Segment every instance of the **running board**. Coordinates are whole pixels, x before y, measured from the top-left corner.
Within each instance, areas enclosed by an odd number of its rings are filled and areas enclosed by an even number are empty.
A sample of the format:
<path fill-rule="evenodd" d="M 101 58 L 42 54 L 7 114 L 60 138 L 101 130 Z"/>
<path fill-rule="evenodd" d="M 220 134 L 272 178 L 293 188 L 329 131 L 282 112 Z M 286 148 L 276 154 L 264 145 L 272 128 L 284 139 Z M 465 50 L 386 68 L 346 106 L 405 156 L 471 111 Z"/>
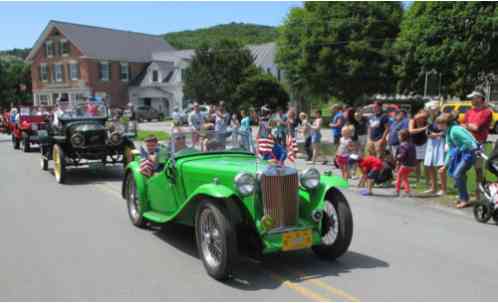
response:
<path fill-rule="evenodd" d="M 170 218 L 164 214 L 153 211 L 148 211 L 143 213 L 143 217 L 148 220 L 155 223 L 166 223 Z"/>

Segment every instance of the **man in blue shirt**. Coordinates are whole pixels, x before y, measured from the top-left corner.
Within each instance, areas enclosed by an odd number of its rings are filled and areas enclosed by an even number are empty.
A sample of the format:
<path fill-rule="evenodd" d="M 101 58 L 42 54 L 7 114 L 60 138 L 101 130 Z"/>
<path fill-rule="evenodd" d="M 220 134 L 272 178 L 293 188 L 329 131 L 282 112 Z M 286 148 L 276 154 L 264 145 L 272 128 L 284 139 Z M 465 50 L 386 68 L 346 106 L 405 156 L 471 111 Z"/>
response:
<path fill-rule="evenodd" d="M 390 124 L 389 129 L 388 140 L 387 144 L 389 145 L 391 154 L 395 156 L 398 148 L 400 144 L 398 134 L 402 129 L 408 129 L 408 126 L 409 120 L 408 120 L 406 111 L 402 110 L 400 110 L 396 112 L 396 114 L 393 123 Z"/>
<path fill-rule="evenodd" d="M 345 123 L 345 119 L 343 114 L 342 111 L 342 106 L 340 105 L 334 105 L 331 109 L 331 120 L 329 126 L 332 132 L 333 143 L 338 146 L 341 136 L 341 130 Z"/>
<path fill-rule="evenodd" d="M 381 102 L 376 101 L 374 104 L 374 114 L 369 117 L 368 126 L 368 150 L 375 150 L 375 154 L 380 158 L 384 158 L 385 147 L 388 133 L 389 129 L 389 118 L 383 111 Z"/>

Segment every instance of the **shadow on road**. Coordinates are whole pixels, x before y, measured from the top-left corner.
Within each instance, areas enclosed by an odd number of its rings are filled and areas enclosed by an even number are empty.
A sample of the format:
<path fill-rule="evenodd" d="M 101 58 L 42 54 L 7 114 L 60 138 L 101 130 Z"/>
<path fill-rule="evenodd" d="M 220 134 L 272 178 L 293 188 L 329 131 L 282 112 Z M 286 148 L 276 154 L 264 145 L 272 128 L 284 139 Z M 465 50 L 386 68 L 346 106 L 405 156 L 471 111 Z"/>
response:
<path fill-rule="evenodd" d="M 106 182 L 117 181 L 121 181 L 123 177 L 123 170 L 122 165 L 118 165 L 114 166 L 110 166 L 96 169 L 87 167 L 69 168 L 66 170 L 65 183 L 67 185 L 81 185 L 96 184 Z M 51 174 L 53 175 L 53 169 L 50 169 Z"/>
<path fill-rule="evenodd" d="M 360 269 L 369 269 L 389 267 L 388 263 L 380 259 L 357 252 L 350 251 L 336 261 L 325 261 L 320 259 L 310 250 L 296 252 L 280 253 L 264 256 L 262 260 L 258 261 L 247 258 L 242 258 L 235 269 L 233 278 L 226 282 L 226 285 L 242 290 L 251 291 L 255 291 L 263 289 L 274 289 L 279 287 L 287 281 L 295 283 L 299 283 L 311 279 L 317 279 L 332 276 L 337 276 L 349 273 L 353 270 Z M 193 228 L 177 224 L 169 224 L 154 232 L 155 235 L 169 245 L 181 251 L 190 256 L 198 259 L 197 250 L 195 240 L 195 233 Z M 203 265 L 199 260 L 199 266 Z"/>

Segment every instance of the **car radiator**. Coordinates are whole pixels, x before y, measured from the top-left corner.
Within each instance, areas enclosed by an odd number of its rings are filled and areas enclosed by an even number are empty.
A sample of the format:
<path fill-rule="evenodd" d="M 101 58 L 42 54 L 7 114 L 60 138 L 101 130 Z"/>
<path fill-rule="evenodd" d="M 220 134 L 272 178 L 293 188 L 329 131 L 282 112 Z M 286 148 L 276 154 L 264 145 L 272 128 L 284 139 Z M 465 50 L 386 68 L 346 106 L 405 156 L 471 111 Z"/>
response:
<path fill-rule="evenodd" d="M 261 188 L 263 207 L 263 212 L 265 216 L 270 216 L 273 220 L 273 228 L 282 228 L 295 226 L 297 222 L 299 208 L 298 201 L 298 176 L 296 172 L 292 174 L 284 175 L 268 175 L 262 174 L 261 179 Z"/>

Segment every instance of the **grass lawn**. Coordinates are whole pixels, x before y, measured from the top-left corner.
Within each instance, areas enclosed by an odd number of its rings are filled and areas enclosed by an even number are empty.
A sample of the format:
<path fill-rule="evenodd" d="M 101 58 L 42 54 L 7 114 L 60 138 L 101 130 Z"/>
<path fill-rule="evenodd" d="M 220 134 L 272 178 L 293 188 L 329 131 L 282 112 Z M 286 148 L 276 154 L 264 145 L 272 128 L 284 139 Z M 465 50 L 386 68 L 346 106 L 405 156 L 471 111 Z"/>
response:
<path fill-rule="evenodd" d="M 170 135 L 167 133 L 163 131 L 153 131 L 139 130 L 137 134 L 136 140 L 138 141 L 142 141 L 147 137 L 152 134 L 156 136 L 158 139 L 158 140 L 162 141 L 166 140 L 170 138 Z"/>

